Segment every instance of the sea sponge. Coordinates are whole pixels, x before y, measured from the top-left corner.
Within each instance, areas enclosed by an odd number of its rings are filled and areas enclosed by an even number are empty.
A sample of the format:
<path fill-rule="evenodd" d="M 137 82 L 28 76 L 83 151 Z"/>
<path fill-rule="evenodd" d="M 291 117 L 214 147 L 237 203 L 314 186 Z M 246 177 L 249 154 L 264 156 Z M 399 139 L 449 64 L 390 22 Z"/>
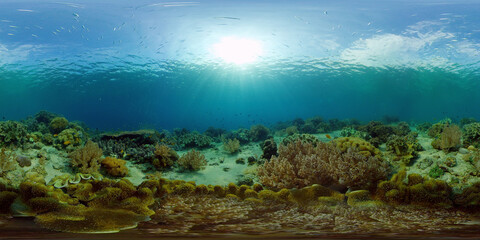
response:
<path fill-rule="evenodd" d="M 178 163 L 178 164 L 182 170 L 194 171 L 198 171 L 199 170 L 204 169 L 207 164 L 207 162 L 204 155 L 194 149 L 185 154 L 179 158 Z"/>
<path fill-rule="evenodd" d="M 155 153 L 154 151 L 155 156 L 152 161 L 152 164 L 159 170 L 169 168 L 174 165 L 174 164 L 178 159 L 179 157 L 177 153 L 172 149 L 166 145 L 156 145 L 155 148 Z"/>
<path fill-rule="evenodd" d="M 127 175 L 128 173 L 128 169 L 125 165 L 126 161 L 119 159 L 111 157 L 107 157 L 103 159 L 101 163 L 102 165 L 106 170 L 109 175 L 116 177 L 123 177 Z"/>
<path fill-rule="evenodd" d="M 49 124 L 50 129 L 53 134 L 57 134 L 66 129 L 69 123 L 67 119 L 63 117 L 56 117 L 52 119 Z"/>
<path fill-rule="evenodd" d="M 74 151 L 69 154 L 69 158 L 72 158 L 71 162 L 72 166 L 76 168 L 81 173 L 94 173 L 99 171 L 100 165 L 100 159 L 103 154 L 102 150 L 99 148 L 97 144 L 89 140 L 85 145 L 85 146 Z"/>

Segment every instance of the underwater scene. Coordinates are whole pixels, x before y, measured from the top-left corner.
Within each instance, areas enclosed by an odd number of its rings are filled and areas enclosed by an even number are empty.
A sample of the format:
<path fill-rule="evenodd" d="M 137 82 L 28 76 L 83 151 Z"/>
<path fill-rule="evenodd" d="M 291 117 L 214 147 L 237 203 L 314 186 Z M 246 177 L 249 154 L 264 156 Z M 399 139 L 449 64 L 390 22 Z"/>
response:
<path fill-rule="evenodd" d="M 149 0 L 128 1 L 0 0 L 0 239 L 48 239 L 217 238 L 426 239 L 480 239 L 480 2 L 473 0 L 314 1 L 232 0 L 167 1 Z"/>

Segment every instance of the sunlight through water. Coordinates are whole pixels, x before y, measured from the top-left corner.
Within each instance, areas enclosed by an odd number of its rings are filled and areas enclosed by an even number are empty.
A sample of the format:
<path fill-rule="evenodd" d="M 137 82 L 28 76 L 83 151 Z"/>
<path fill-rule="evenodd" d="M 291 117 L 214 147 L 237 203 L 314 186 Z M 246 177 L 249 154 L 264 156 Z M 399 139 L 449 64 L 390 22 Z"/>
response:
<path fill-rule="evenodd" d="M 219 42 L 213 45 L 213 53 L 216 57 L 220 58 L 227 63 L 231 63 L 239 65 L 255 62 L 262 53 L 262 47 L 259 41 L 253 39 L 232 37 L 223 37 Z"/>

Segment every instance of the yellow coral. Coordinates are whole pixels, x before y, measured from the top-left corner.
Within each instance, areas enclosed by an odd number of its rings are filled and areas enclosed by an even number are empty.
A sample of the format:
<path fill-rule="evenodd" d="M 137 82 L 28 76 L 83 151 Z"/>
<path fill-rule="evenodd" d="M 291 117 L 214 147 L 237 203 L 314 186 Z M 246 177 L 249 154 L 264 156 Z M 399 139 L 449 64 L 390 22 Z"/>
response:
<path fill-rule="evenodd" d="M 336 139 L 332 141 L 336 146 L 336 147 L 344 153 L 350 148 L 354 148 L 355 149 L 360 153 L 364 155 L 365 157 L 376 156 L 381 154 L 380 150 L 374 147 L 373 145 L 366 141 L 360 138 L 354 137 L 342 137 Z"/>

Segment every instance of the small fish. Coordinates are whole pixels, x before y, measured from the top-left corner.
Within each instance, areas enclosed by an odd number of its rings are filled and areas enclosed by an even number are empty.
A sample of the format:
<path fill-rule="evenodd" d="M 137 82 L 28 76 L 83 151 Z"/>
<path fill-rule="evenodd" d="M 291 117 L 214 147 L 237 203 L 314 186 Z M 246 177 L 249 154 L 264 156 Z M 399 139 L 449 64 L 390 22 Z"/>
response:
<path fill-rule="evenodd" d="M 327 134 L 324 136 L 329 139 L 332 139 L 331 135 Z"/>

